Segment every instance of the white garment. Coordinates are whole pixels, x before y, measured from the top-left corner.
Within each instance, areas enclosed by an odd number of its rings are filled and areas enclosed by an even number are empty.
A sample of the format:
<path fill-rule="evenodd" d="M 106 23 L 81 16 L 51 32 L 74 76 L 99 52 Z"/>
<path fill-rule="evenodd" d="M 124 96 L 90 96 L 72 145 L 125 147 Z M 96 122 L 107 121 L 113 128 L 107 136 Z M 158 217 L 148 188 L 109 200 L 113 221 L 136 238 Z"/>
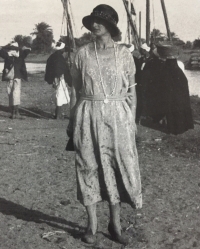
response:
<path fill-rule="evenodd" d="M 184 63 L 178 60 L 177 59 L 178 66 L 183 70 L 181 71 L 185 72 L 185 67 Z"/>
<path fill-rule="evenodd" d="M 19 51 L 11 50 L 8 52 L 9 57 L 10 56 L 19 57 Z"/>
<path fill-rule="evenodd" d="M 143 70 L 145 66 L 146 63 L 142 63 L 141 70 Z"/>
<path fill-rule="evenodd" d="M 150 51 L 150 47 L 145 43 L 143 43 L 141 47 L 143 49 L 147 51 L 148 53 Z"/>
<path fill-rule="evenodd" d="M 20 105 L 21 103 L 20 98 L 21 100 L 21 79 L 14 78 L 16 79 L 10 80 L 8 82 L 7 87 L 7 91 L 9 99 L 9 106 Z"/>
<path fill-rule="evenodd" d="M 62 78 L 56 78 L 54 81 L 53 85 L 55 86 L 56 90 L 56 104 L 57 106 L 61 106 L 65 104 L 68 104 L 70 102 L 70 98 L 68 90 L 66 86 L 66 84 L 64 78 L 65 77 L 60 77 Z"/>

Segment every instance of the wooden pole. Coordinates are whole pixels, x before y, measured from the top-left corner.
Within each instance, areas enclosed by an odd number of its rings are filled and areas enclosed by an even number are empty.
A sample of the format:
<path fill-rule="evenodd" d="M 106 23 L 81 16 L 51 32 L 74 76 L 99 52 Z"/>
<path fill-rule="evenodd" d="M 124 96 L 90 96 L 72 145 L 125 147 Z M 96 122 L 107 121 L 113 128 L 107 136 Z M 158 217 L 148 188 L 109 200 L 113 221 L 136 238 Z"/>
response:
<path fill-rule="evenodd" d="M 150 44 L 150 0 L 146 0 L 146 42 L 149 47 Z"/>
<path fill-rule="evenodd" d="M 130 29 L 130 25 L 129 18 L 127 18 L 127 30 L 128 42 L 130 45 L 131 41 Z M 128 9 L 130 12 L 130 1 L 127 1 Z"/>
<path fill-rule="evenodd" d="M 67 15 L 68 23 L 71 35 L 72 42 L 73 44 L 73 48 L 76 49 L 76 46 L 73 33 L 72 25 L 70 16 L 68 6 L 68 2 L 66 2 L 66 7 Z"/>
<path fill-rule="evenodd" d="M 141 10 L 139 13 L 139 46 L 141 46 Z"/>
<path fill-rule="evenodd" d="M 66 20 L 67 32 L 68 37 L 71 38 L 72 42 L 73 49 L 74 47 L 76 50 L 76 46 L 73 33 L 72 25 L 70 16 L 69 12 L 68 3 L 69 0 L 61 0 L 63 4 L 64 11 Z"/>
<path fill-rule="evenodd" d="M 172 38 L 169 25 L 167 14 L 164 0 L 161 0 L 161 4 L 164 16 L 166 27 L 169 40 L 172 42 Z"/>
<path fill-rule="evenodd" d="M 136 48 L 139 48 L 139 38 L 137 30 L 135 23 L 134 23 L 130 12 L 129 11 L 125 0 L 122 0 L 124 4 L 127 14 L 130 24 L 132 30 L 132 34 L 134 38 L 134 41 L 133 41 Z"/>

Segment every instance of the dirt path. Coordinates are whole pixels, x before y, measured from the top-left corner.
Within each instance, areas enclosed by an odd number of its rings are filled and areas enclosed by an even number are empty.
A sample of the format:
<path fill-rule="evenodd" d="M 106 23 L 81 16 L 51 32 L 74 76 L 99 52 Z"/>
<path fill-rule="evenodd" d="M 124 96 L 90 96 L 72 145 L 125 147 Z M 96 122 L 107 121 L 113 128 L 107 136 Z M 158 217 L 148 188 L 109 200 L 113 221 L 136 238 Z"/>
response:
<path fill-rule="evenodd" d="M 44 82 L 42 73 L 30 77 L 29 83 L 23 83 L 22 92 L 22 106 L 33 112 L 41 115 L 45 118 L 39 118 L 24 111 L 25 120 L 10 120 L 7 105 L 6 84 L 1 82 L 0 95 L 0 224 L 0 249 L 55 249 L 88 248 L 88 246 L 82 243 L 79 238 L 86 225 L 86 214 L 84 209 L 76 199 L 76 179 L 74 165 L 74 153 L 65 151 L 67 137 L 65 132 L 68 121 L 68 108 L 65 109 L 66 120 L 57 121 L 50 118 L 54 108 L 51 97 L 52 93 L 51 87 Z M 200 148 L 198 140 L 200 136 L 200 125 L 195 125 L 195 129 L 179 136 L 171 136 L 159 131 L 142 126 L 138 127 L 137 140 L 142 180 L 144 204 L 142 210 L 135 211 L 126 205 L 122 205 L 122 225 L 130 241 L 129 249 L 183 249 L 200 248 Z M 109 217 L 108 207 L 107 203 L 99 203 L 98 208 L 99 231 L 97 245 L 89 248 L 103 249 L 112 248 L 119 249 L 124 247 L 111 241 L 107 231 L 107 225 Z M 195 102 L 194 106 L 200 106 Z"/>

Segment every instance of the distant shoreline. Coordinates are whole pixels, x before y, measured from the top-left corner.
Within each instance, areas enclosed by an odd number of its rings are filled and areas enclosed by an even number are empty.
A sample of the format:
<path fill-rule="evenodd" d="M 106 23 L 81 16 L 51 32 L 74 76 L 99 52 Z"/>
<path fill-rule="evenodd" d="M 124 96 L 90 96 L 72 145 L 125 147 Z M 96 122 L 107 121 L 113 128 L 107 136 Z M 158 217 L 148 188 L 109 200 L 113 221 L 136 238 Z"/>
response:
<path fill-rule="evenodd" d="M 25 58 L 26 63 L 46 63 L 48 58 L 49 58 L 49 57 L 51 53 L 47 54 L 32 54 L 32 53 L 28 55 L 26 59 Z M 5 61 L 1 58 L 0 57 L 0 62 L 4 62 Z"/>
<path fill-rule="evenodd" d="M 30 53 L 26 59 L 25 61 L 28 63 L 46 63 L 47 61 L 47 60 L 51 54 L 52 53 L 44 54 L 34 54 Z M 191 53 L 196 51 L 198 50 L 193 50 L 190 49 L 186 50 L 182 50 L 179 56 L 179 60 L 180 60 L 185 64 L 190 60 L 191 54 Z M 0 56 L 0 62 L 3 62 L 4 61 Z"/>

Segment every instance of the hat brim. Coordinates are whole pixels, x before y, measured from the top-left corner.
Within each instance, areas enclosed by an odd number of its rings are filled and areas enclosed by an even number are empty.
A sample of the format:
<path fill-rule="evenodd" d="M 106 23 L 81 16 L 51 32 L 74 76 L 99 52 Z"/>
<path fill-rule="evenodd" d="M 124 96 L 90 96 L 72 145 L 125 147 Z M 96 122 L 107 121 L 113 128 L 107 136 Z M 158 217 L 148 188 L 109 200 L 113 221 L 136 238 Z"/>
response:
<path fill-rule="evenodd" d="M 165 59 L 177 59 L 179 56 L 177 47 L 173 46 L 170 44 L 163 44 L 165 45 L 158 44 L 157 47 L 157 51 L 160 57 L 160 58 Z"/>
<path fill-rule="evenodd" d="M 85 16 L 82 20 L 83 25 L 89 30 L 92 32 L 92 27 L 91 25 L 94 20 L 94 18 L 97 18 L 94 16 L 88 15 L 90 16 Z M 120 34 L 120 30 L 119 29 L 114 23 L 110 22 L 107 20 L 101 17 L 97 17 L 100 19 L 104 20 L 110 27 L 112 31 L 111 36 L 114 37 Z"/>

